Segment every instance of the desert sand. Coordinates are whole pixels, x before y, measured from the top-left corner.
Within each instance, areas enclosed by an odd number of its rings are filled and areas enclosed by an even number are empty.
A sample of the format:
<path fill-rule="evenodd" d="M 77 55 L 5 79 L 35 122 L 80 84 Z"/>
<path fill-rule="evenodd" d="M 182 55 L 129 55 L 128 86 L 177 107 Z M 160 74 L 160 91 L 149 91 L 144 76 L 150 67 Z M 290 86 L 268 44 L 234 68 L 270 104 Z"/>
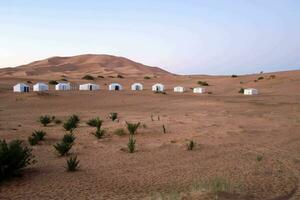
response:
<path fill-rule="evenodd" d="M 33 130 L 43 130 L 47 132 L 46 140 L 39 145 L 32 147 L 37 163 L 26 168 L 22 177 L 17 177 L 0 184 L 0 199 L 10 200 L 23 199 L 160 199 L 156 196 L 182 191 L 182 199 L 212 199 L 211 195 L 204 191 L 200 191 L 187 195 L 187 191 L 193 184 L 207 181 L 218 177 L 228 180 L 237 190 L 232 194 L 220 194 L 220 199 L 272 199 L 276 200 L 291 199 L 300 199 L 299 181 L 300 175 L 300 71 L 295 71 L 247 75 L 234 78 L 230 76 L 182 76 L 165 73 L 157 74 L 148 80 L 144 80 L 144 75 L 134 74 L 134 76 L 124 74 L 123 79 L 104 77 L 93 81 L 82 80 L 83 73 L 77 71 L 73 77 L 71 72 L 64 72 L 72 84 L 91 82 L 100 83 L 101 91 L 79 91 L 75 90 L 64 92 L 54 91 L 54 86 L 50 86 L 50 91 L 43 93 L 16 94 L 12 92 L 12 85 L 29 80 L 33 82 L 54 80 L 63 74 L 42 73 L 42 76 L 15 74 L 9 75 L 5 71 L 0 80 L 0 138 L 8 140 L 19 139 L 27 141 Z M 65 134 L 62 125 L 51 124 L 47 127 L 42 127 L 37 120 L 41 115 L 53 115 L 62 120 L 73 114 L 77 114 L 81 120 L 79 128 L 75 130 L 76 140 L 70 154 L 77 155 L 80 161 L 79 171 L 72 173 L 66 172 L 66 157 L 59 157 L 52 146 Z M 140 122 L 144 125 L 139 128 L 136 137 L 138 150 L 132 155 L 125 151 L 129 136 L 118 136 L 113 133 L 117 128 L 125 128 L 125 121 Z M 98 116 L 104 120 L 103 126 L 108 131 L 104 139 L 97 139 L 91 133 L 94 129 L 86 125 L 87 120 Z M 199 80 L 208 82 L 207 90 L 211 94 L 193 94 L 190 88 L 196 87 Z M 166 85 L 166 94 L 154 94 L 149 88 L 158 81 Z M 256 96 L 245 96 L 237 92 L 241 88 L 253 87 L 258 89 L 260 94 Z M 107 91 L 110 82 L 122 83 L 124 91 Z M 144 84 L 145 91 L 130 91 L 130 85 L 136 81 Z M 173 86 L 182 85 L 188 89 L 186 93 L 173 93 Z M 189 140 L 193 140 L 197 143 L 194 151 L 186 151 L 186 145 Z M 112 122 L 107 116 L 112 112 L 119 113 L 119 122 Z M 163 133 L 163 124 L 166 128 L 166 133 Z M 259 77 L 265 78 L 256 82 Z M 268 78 L 273 74 L 276 78 Z M 260 162 L 257 157 L 262 157 Z"/>

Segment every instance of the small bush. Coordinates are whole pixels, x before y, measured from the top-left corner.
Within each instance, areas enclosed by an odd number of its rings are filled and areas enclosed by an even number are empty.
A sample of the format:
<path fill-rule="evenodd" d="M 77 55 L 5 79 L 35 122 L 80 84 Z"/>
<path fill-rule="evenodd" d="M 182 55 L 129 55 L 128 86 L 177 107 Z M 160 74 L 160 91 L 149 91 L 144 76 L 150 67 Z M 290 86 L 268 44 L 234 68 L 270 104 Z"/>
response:
<path fill-rule="evenodd" d="M 148 76 L 144 76 L 144 79 L 148 80 L 152 78 Z"/>
<path fill-rule="evenodd" d="M 50 80 L 48 83 L 51 85 L 57 85 L 59 83 L 55 80 Z"/>
<path fill-rule="evenodd" d="M 72 156 L 74 157 L 69 157 L 71 158 L 67 159 L 67 171 L 72 172 L 77 171 L 79 167 L 79 159 L 78 161 L 77 156 Z"/>
<path fill-rule="evenodd" d="M 118 78 L 119 78 L 123 79 L 124 77 L 123 76 L 118 74 L 117 77 Z"/>
<path fill-rule="evenodd" d="M 31 146 L 37 145 L 39 141 L 39 139 L 37 137 L 31 136 L 29 138 L 28 136 L 28 141 Z"/>
<path fill-rule="evenodd" d="M 114 133 L 115 135 L 122 136 L 127 134 L 125 130 L 123 128 L 119 128 L 115 130 Z"/>
<path fill-rule="evenodd" d="M 97 118 L 91 119 L 87 122 L 88 125 L 94 127 L 96 127 L 96 131 L 95 133 L 91 133 L 99 139 L 103 137 L 105 133 L 105 130 L 101 130 L 101 128 L 103 121 L 99 119 L 101 118 L 98 117 Z"/>
<path fill-rule="evenodd" d="M 126 122 L 128 133 L 129 131 L 130 135 L 135 135 L 137 130 L 140 125 L 140 122 L 136 123 L 132 123 Z"/>
<path fill-rule="evenodd" d="M 74 143 L 74 142 L 76 138 L 73 133 L 68 133 L 64 135 L 62 141 L 64 143 L 70 144 Z"/>
<path fill-rule="evenodd" d="M 206 82 L 204 81 L 198 81 L 197 83 L 202 86 L 208 86 L 210 85 Z"/>
<path fill-rule="evenodd" d="M 90 75 L 86 75 L 81 78 L 83 79 L 88 80 L 92 80 L 96 79 L 92 76 Z"/>
<path fill-rule="evenodd" d="M 136 140 L 135 140 L 133 135 L 130 135 L 129 138 L 128 144 L 127 145 L 129 153 L 133 153 L 135 150 L 135 146 Z"/>
<path fill-rule="evenodd" d="M 44 140 L 44 138 L 46 134 L 47 133 L 41 130 L 37 130 L 39 131 L 34 131 L 32 134 L 33 137 L 35 137 L 40 141 Z"/>
<path fill-rule="evenodd" d="M 63 142 L 60 142 L 54 145 L 55 150 L 56 149 L 60 156 L 64 156 L 67 155 L 71 148 L 72 148 L 73 144 L 74 143 L 66 143 L 62 141 Z"/>
<path fill-rule="evenodd" d="M 239 93 L 244 94 L 244 88 L 240 88 Z"/>
<path fill-rule="evenodd" d="M 73 115 L 71 116 L 70 116 L 68 120 L 63 124 L 63 126 L 66 131 L 70 131 L 71 134 L 75 128 L 77 128 L 78 125 L 80 121 L 79 117 L 77 115 Z"/>
<path fill-rule="evenodd" d="M 192 140 L 190 140 L 187 145 L 187 150 L 191 151 L 192 150 L 194 149 L 196 143 Z"/>
<path fill-rule="evenodd" d="M 39 121 L 43 126 L 47 126 L 50 122 L 51 124 L 51 117 L 48 115 L 44 115 L 46 116 L 40 116 Z"/>
<path fill-rule="evenodd" d="M 27 166 L 35 163 L 34 157 L 32 154 L 32 150 L 29 148 L 23 145 L 23 142 L 19 140 L 14 140 L 7 144 L 5 140 L 1 140 L 3 141 L 0 141 L 0 182 L 8 178 L 13 176 L 17 176 L 21 175 L 21 170 Z"/>
<path fill-rule="evenodd" d="M 237 78 L 239 76 L 235 75 L 230 76 L 233 78 Z"/>
<path fill-rule="evenodd" d="M 115 121 L 118 117 L 118 113 L 115 113 L 113 112 L 109 114 L 109 118 L 113 121 Z"/>

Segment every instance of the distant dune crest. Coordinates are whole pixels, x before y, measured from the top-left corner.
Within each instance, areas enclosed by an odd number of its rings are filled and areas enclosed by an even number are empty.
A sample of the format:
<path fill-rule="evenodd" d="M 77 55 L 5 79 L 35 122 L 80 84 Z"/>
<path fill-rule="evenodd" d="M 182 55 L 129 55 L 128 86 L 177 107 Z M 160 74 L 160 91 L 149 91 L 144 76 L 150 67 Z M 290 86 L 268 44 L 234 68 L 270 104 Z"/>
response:
<path fill-rule="evenodd" d="M 123 57 L 118 57 L 110 55 L 106 55 L 86 54 L 87 55 L 82 55 L 67 57 L 54 57 L 48 58 L 44 60 L 37 61 L 24 65 L 14 68 L 6 68 L 0 70 L 0 76 L 13 76 L 18 77 L 37 76 L 46 77 L 50 75 L 53 76 L 61 76 L 65 75 L 71 77 L 77 78 L 81 77 L 86 74 L 94 75 L 109 76 L 115 76 L 119 75 L 126 76 L 139 76 L 143 75 L 151 76 L 172 75 L 172 74 L 160 68 L 147 66 L 133 61 Z"/>

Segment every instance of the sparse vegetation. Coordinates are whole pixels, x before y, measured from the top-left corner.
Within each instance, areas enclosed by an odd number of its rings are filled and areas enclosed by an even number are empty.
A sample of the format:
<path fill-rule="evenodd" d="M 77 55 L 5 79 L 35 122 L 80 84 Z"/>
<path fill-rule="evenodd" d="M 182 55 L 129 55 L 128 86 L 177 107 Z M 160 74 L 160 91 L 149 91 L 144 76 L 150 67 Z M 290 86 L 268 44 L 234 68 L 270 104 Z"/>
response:
<path fill-rule="evenodd" d="M 124 77 L 123 76 L 118 74 L 117 77 L 118 78 L 119 78 L 123 79 Z"/>
<path fill-rule="evenodd" d="M 73 142 L 71 143 L 67 143 L 63 141 L 60 142 L 55 144 L 54 147 L 56 149 L 60 156 L 64 156 L 68 154 L 68 153 L 72 147 L 73 146 Z"/>
<path fill-rule="evenodd" d="M 135 147 L 136 141 L 134 138 L 134 135 L 130 135 L 129 138 L 128 144 L 127 145 L 129 153 L 133 153 L 135 151 Z"/>
<path fill-rule="evenodd" d="M 66 143 L 70 143 L 68 144 L 73 143 L 74 143 L 74 142 L 76 138 L 73 133 L 66 133 L 63 137 L 62 142 Z"/>
<path fill-rule="evenodd" d="M 123 128 L 119 128 L 115 130 L 114 133 L 114 134 L 119 136 L 123 136 L 127 134 L 125 130 Z"/>
<path fill-rule="evenodd" d="M 240 88 L 239 93 L 244 94 L 244 88 Z"/>
<path fill-rule="evenodd" d="M 30 137 L 28 139 L 28 143 L 29 141 L 30 145 L 35 145 L 39 143 L 37 142 L 44 140 L 44 138 L 46 134 L 47 133 L 41 130 L 37 130 L 39 131 L 34 131 Z"/>
<path fill-rule="evenodd" d="M 203 81 L 198 81 L 197 84 L 203 86 L 209 86 L 209 84 L 207 82 Z"/>
<path fill-rule="evenodd" d="M 63 126 L 65 130 L 71 132 L 69 133 L 73 133 L 74 129 L 76 129 L 80 121 L 79 117 L 78 116 L 73 114 L 73 115 L 69 117 L 69 118 L 63 125 Z"/>
<path fill-rule="evenodd" d="M 39 121 L 42 125 L 46 127 L 50 122 L 51 124 L 51 117 L 48 115 L 43 115 L 45 116 L 40 116 Z"/>
<path fill-rule="evenodd" d="M 27 166 L 35 163 L 34 157 L 32 154 L 32 150 L 24 145 L 22 141 L 18 140 L 14 140 L 7 144 L 5 140 L 1 140 L 3 141 L 0 141 L 0 182 L 10 177 L 16 176 L 20 176 L 21 174 L 21 170 Z"/>
<path fill-rule="evenodd" d="M 92 127 L 96 127 L 96 132 L 93 133 L 93 135 L 94 135 L 99 139 L 103 137 L 105 133 L 105 130 L 101 130 L 101 128 L 103 121 L 99 119 L 101 118 L 98 117 L 97 118 L 91 119 L 87 122 L 88 125 Z"/>
<path fill-rule="evenodd" d="M 37 137 L 31 136 L 29 138 L 28 136 L 28 141 L 31 146 L 37 145 L 39 141 Z"/>
<path fill-rule="evenodd" d="M 233 78 L 237 78 L 239 76 L 235 75 L 230 76 Z"/>
<path fill-rule="evenodd" d="M 57 85 L 59 83 L 55 80 L 50 80 L 48 83 L 51 85 Z"/>
<path fill-rule="evenodd" d="M 135 135 L 139 126 L 140 126 L 140 122 L 136 123 L 132 123 L 126 122 L 128 133 L 129 131 L 130 135 Z"/>
<path fill-rule="evenodd" d="M 94 80 L 96 79 L 92 76 L 90 75 L 86 75 L 82 77 L 82 79 L 89 80 Z"/>
<path fill-rule="evenodd" d="M 145 78 L 147 80 L 148 78 L 148 80 L 152 78 L 148 76 L 144 76 L 144 80 Z"/>
<path fill-rule="evenodd" d="M 113 112 L 109 114 L 109 118 L 113 121 L 115 121 L 118 117 L 118 113 Z"/>
<path fill-rule="evenodd" d="M 192 150 L 194 149 L 196 143 L 192 140 L 190 140 L 187 145 L 187 150 L 191 151 Z"/>
<path fill-rule="evenodd" d="M 72 172 L 77 171 L 79 167 L 79 160 L 77 159 L 77 155 L 73 156 L 72 156 L 68 159 L 67 160 L 67 171 Z"/>

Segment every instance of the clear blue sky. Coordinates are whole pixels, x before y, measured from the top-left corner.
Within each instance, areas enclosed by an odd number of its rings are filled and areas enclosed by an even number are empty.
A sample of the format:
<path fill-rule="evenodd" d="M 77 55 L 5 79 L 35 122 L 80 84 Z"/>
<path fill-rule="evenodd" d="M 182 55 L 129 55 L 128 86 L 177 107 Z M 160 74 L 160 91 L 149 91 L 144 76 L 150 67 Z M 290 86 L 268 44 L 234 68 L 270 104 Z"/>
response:
<path fill-rule="evenodd" d="M 162 67 L 172 72 L 186 74 L 194 73 L 199 74 L 236 74 L 269 71 L 300 69 L 300 0 L 294 0 L 108 0 L 7 0 L 0 1 L 0 67 L 10 67 L 53 56 L 68 56 L 87 53 L 110 54 L 127 57 L 133 60 L 149 65 Z"/>

